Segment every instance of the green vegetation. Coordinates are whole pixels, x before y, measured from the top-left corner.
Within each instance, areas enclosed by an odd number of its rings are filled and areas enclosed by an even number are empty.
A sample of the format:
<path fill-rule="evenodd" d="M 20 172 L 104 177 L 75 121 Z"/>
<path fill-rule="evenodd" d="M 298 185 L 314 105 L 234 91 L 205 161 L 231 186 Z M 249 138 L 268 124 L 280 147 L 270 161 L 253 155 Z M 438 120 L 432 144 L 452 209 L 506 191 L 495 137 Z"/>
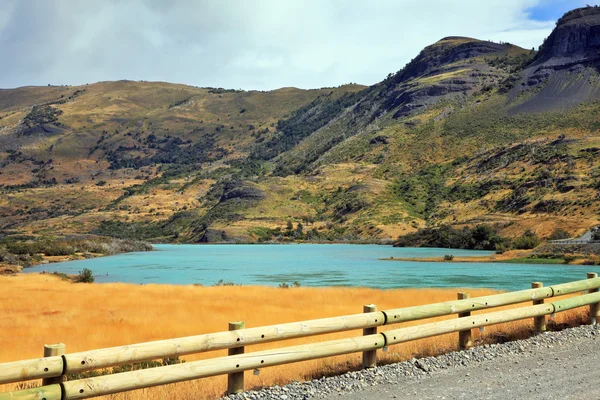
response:
<path fill-rule="evenodd" d="M 392 190 L 398 197 L 416 216 L 426 217 L 430 215 L 439 203 L 443 200 L 450 189 L 446 188 L 445 185 L 448 169 L 440 165 L 431 165 L 419 171 L 415 174 L 401 177 L 393 186 Z M 456 190 L 455 195 L 460 192 Z"/>
<path fill-rule="evenodd" d="M 596 93 L 600 74 L 582 63 L 581 72 L 552 70 L 560 80 L 522 76 L 522 72 L 535 56 L 535 52 L 508 44 L 450 37 L 428 46 L 405 67 L 369 88 L 353 85 L 312 90 L 288 88 L 266 92 L 197 87 L 145 82 L 105 82 L 77 88 L 45 87 L 8 90 L 0 104 L 0 128 L 7 138 L 0 147 L 0 229 L 39 237 L 55 232 L 92 233 L 113 238 L 175 242 L 208 242 L 369 241 L 388 240 L 423 227 L 428 227 L 398 240 L 399 245 L 494 249 L 499 253 L 512 249 L 528 249 L 539 245 L 541 238 L 525 228 L 541 224 L 539 232 L 552 232 L 551 241 L 581 233 L 597 220 L 600 184 L 600 139 L 600 103 L 589 97 L 580 104 L 568 101 L 575 86 L 580 94 Z M 48 247 L 29 239 L 13 243 L 0 243 L 0 258 L 24 265 L 39 262 L 42 256 L 83 257 L 96 251 L 62 239 Z M 552 107 L 552 95 L 570 103 Z"/>
<path fill-rule="evenodd" d="M 417 232 L 400 237 L 394 246 L 399 247 L 432 247 L 481 250 L 495 250 L 500 254 L 510 248 L 522 250 L 535 248 L 540 244 L 541 240 L 536 234 L 528 230 L 522 235 L 511 240 L 511 239 L 500 236 L 492 226 L 483 224 L 479 224 L 471 228 L 465 227 L 459 230 L 448 225 L 443 225 L 439 227 L 422 229 Z"/>
<path fill-rule="evenodd" d="M 503 260 L 500 262 L 504 263 L 527 264 L 563 264 L 567 263 L 564 258 L 541 258 L 533 256 L 528 257 L 516 258 L 507 260 Z"/>
<path fill-rule="evenodd" d="M 397 247 L 433 247 L 463 249 L 490 250 L 494 250 L 499 246 L 505 246 L 509 240 L 498 235 L 496 231 L 489 225 L 480 224 L 472 228 L 466 227 L 459 229 L 446 225 L 441 226 L 437 228 L 425 228 L 415 233 L 406 235 L 399 238 L 393 245 Z"/>
<path fill-rule="evenodd" d="M 287 119 L 278 120 L 277 127 L 278 134 L 272 137 L 271 139 L 260 144 L 254 149 L 251 155 L 252 158 L 267 160 L 271 159 L 284 152 L 292 148 L 305 138 L 324 126 L 345 109 L 358 101 L 362 96 L 364 92 L 346 93 L 339 97 L 334 96 L 333 91 L 326 96 L 319 97 L 309 104 L 297 110 Z"/>
<path fill-rule="evenodd" d="M 285 289 L 292 288 L 296 288 L 301 287 L 301 284 L 297 281 L 295 281 L 291 284 L 287 284 L 289 283 L 284 282 L 278 285 L 279 288 Z"/>
<path fill-rule="evenodd" d="M 77 283 L 93 283 L 95 279 L 94 278 L 92 271 L 89 269 L 85 268 L 77 274 L 74 278 L 73 281 Z"/>
<path fill-rule="evenodd" d="M 111 220 L 107 221 L 102 221 L 98 227 L 94 230 L 94 234 L 122 239 L 143 240 L 168 237 L 174 234 L 174 232 L 165 226 L 166 222 L 126 222 L 115 220 Z"/>
<path fill-rule="evenodd" d="M 527 230 L 524 234 L 512 240 L 511 246 L 515 249 L 522 250 L 534 249 L 536 247 L 540 244 L 540 240 L 538 236 L 534 233 L 529 230 Z"/>
<path fill-rule="evenodd" d="M 133 240 L 121 240 L 112 238 L 89 235 L 72 237 L 36 236 L 13 235 L 3 237 L 0 241 L 0 262 L 3 263 L 27 267 L 38 264 L 43 261 L 45 257 L 62 256 L 74 259 L 81 257 L 93 257 L 97 255 L 110 255 L 124 252 L 141 251 L 152 251 L 152 246 L 146 243 Z"/>

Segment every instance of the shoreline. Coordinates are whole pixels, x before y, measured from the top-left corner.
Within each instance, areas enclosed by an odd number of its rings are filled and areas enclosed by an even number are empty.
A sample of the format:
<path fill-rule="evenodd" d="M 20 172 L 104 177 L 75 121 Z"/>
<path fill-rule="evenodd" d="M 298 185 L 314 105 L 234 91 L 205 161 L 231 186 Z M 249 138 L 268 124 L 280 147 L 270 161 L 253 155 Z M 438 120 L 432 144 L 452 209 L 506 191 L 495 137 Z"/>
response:
<path fill-rule="evenodd" d="M 463 263 L 491 263 L 518 262 L 514 260 L 522 260 L 527 259 L 534 253 L 530 250 L 514 250 L 508 251 L 502 254 L 493 254 L 486 256 L 455 256 L 451 253 L 453 249 L 447 249 L 450 259 L 446 258 L 446 256 L 438 257 L 426 257 L 422 258 L 408 257 L 392 257 L 380 258 L 380 260 L 385 261 L 419 262 Z"/>
<path fill-rule="evenodd" d="M 450 259 L 443 257 L 428 257 L 424 258 L 406 257 L 392 257 L 380 258 L 381 261 L 387 261 L 431 263 L 506 263 L 554 265 L 562 264 L 581 265 L 585 265 L 585 257 L 581 258 L 576 258 L 572 260 L 566 257 L 558 258 L 537 257 L 533 250 L 521 250 L 517 251 L 513 250 L 500 254 L 494 254 L 487 256 L 454 256 L 449 253 Z"/>

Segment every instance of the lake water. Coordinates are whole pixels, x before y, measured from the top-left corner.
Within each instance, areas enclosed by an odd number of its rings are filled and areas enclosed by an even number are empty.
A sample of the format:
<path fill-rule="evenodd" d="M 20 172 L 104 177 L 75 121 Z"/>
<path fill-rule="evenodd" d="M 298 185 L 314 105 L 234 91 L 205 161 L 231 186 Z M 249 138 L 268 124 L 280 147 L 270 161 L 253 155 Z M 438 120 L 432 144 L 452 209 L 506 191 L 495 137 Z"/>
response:
<path fill-rule="evenodd" d="M 474 255 L 488 255 L 492 252 L 480 251 L 412 248 L 395 248 L 391 246 L 336 244 L 291 244 L 287 245 L 155 245 L 156 251 L 124 254 L 114 256 L 44 265 L 26 269 L 25 272 L 56 271 L 74 275 L 83 268 L 92 269 L 97 282 L 108 282 L 190 284 L 214 285 L 220 280 L 237 284 L 276 286 L 283 282 L 290 283 L 297 281 L 303 286 L 357 286 L 379 288 L 425 287 L 481 287 L 505 290 L 516 290 L 530 288 L 531 281 L 540 281 L 547 285 L 585 279 L 587 272 L 600 272 L 598 267 L 591 266 L 482 263 L 441 263 L 384 261 L 378 259 L 389 257 L 440 257 L 446 254 L 457 256 Z"/>

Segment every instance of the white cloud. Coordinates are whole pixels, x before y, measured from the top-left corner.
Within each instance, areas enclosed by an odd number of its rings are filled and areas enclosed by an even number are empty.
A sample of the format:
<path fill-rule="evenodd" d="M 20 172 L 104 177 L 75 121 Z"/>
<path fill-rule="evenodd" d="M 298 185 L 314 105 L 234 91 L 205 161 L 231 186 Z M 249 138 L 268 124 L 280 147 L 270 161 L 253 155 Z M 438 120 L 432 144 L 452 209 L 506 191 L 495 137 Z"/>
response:
<path fill-rule="evenodd" d="M 12 7 L 0 7 L 0 48 L 4 61 L 0 65 L 0 88 L 31 84 L 75 84 L 116 79 L 163 80 L 201 86 L 214 86 L 251 89 L 272 89 L 284 86 L 311 87 L 332 86 L 350 82 L 372 84 L 401 68 L 424 47 L 444 37 L 457 35 L 510 42 L 528 48 L 539 46 L 552 29 L 554 22 L 539 22 L 528 19 L 527 10 L 542 0 L 436 0 L 380 0 L 367 2 L 360 0 L 177 0 L 166 2 L 159 0 L 142 0 L 87 2 L 76 0 L 57 0 L 52 3 L 33 0 L 21 0 Z"/>

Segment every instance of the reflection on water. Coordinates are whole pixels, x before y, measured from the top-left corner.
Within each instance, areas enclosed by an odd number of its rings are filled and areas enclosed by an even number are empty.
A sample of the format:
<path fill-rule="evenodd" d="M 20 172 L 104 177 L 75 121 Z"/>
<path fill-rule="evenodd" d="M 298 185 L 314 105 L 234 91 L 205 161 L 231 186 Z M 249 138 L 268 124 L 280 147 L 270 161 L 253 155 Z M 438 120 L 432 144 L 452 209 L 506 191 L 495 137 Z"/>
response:
<path fill-rule="evenodd" d="M 156 245 L 157 251 L 142 253 L 132 253 L 108 257 L 38 266 L 25 272 L 54 271 L 75 274 L 83 268 L 91 269 L 99 282 L 159 283 L 212 285 L 221 280 L 238 284 L 271 285 L 298 282 L 303 286 L 358 286 L 380 288 L 419 287 L 485 287 L 504 290 L 516 290 L 529 288 L 532 281 L 540 281 L 548 285 L 587 278 L 585 273 L 591 271 L 600 272 L 599 267 L 563 265 L 542 265 L 471 263 L 442 263 L 383 261 L 379 258 L 441 257 L 450 253 L 455 256 L 486 255 L 491 253 L 462 250 L 399 248 L 374 245 L 290 245 Z"/>

